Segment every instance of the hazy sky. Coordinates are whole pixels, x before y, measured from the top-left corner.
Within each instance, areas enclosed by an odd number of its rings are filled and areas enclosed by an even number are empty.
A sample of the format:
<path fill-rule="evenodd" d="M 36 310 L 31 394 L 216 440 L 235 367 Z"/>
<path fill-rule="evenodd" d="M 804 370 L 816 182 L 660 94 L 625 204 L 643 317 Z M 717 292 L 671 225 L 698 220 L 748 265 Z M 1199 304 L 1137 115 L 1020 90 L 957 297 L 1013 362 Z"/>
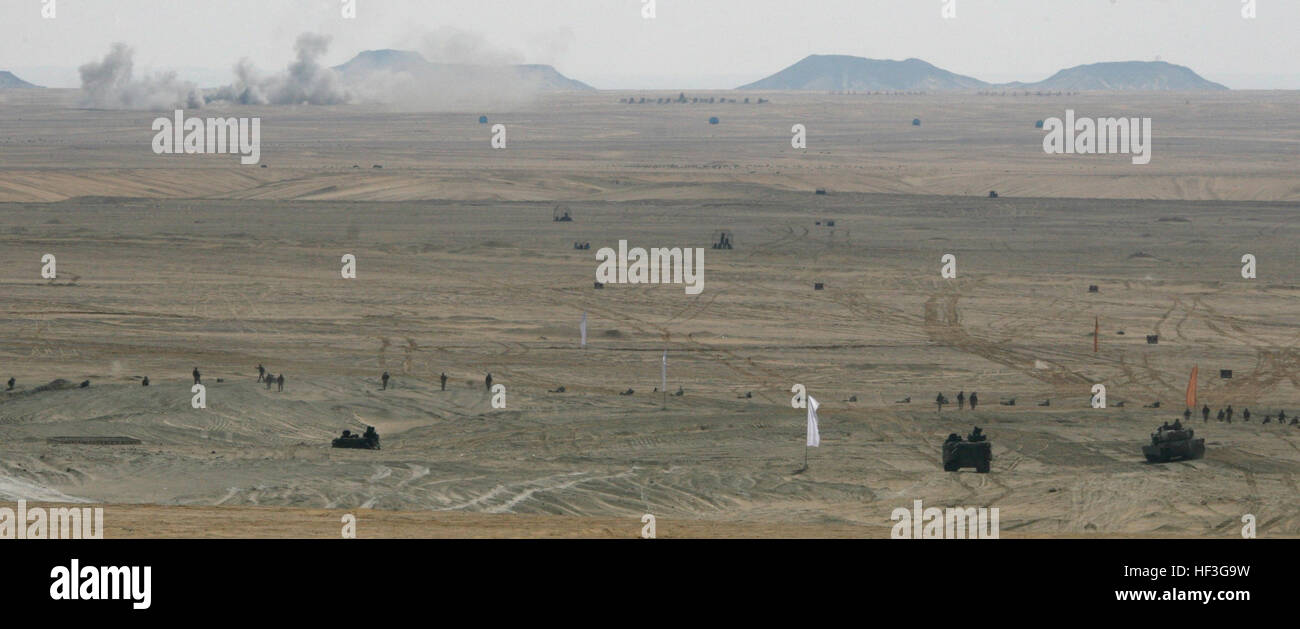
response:
<path fill-rule="evenodd" d="M 292 42 L 303 31 L 326 33 L 334 38 L 326 63 L 341 63 L 362 50 L 392 47 L 441 50 L 451 61 L 463 56 L 552 64 L 566 75 L 601 88 L 731 88 L 777 71 L 809 54 L 846 54 L 886 59 L 922 58 L 942 68 L 988 81 L 1040 80 L 1062 68 L 1099 61 L 1160 59 L 1190 67 L 1208 79 L 1236 88 L 1300 88 L 1300 0 L 1256 0 L 1257 19 L 1242 18 L 1242 0 L 656 0 L 656 19 L 642 19 L 642 0 L 356 0 L 357 19 L 343 19 L 340 0 L 55 0 L 56 18 L 42 19 L 41 7 L 52 0 L 0 0 L 0 66 L 32 82 L 59 87 L 77 87 L 77 66 L 104 55 L 114 41 L 134 46 L 138 70 L 173 70 L 205 86 L 228 82 L 234 62 L 248 56 L 260 70 L 280 70 L 293 58 Z M 943 3 L 955 2 L 956 19 L 941 18 Z"/>

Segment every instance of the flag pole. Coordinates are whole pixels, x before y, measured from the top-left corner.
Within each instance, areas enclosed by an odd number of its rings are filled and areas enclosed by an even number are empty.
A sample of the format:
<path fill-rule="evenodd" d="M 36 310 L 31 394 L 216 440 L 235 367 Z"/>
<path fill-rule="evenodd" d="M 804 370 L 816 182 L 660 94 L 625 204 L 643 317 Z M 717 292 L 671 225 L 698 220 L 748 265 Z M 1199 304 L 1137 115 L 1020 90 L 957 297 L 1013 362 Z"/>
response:
<path fill-rule="evenodd" d="M 806 423 L 805 454 L 803 467 L 793 473 L 800 474 L 808 470 L 810 441 L 812 440 L 813 435 L 818 434 L 814 431 L 816 412 L 816 401 L 805 391 L 803 395 L 807 412 L 806 417 Z M 820 443 L 819 436 L 816 441 Z"/>
<path fill-rule="evenodd" d="M 661 370 L 661 410 L 666 411 L 666 347 L 665 347 L 662 359 Z"/>

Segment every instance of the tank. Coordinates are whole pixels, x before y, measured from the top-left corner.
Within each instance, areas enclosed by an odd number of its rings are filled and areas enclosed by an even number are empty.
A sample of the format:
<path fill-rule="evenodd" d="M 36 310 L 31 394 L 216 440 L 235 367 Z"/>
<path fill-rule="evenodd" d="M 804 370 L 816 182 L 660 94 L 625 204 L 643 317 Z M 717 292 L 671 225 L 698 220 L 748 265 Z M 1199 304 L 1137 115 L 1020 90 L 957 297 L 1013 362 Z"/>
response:
<path fill-rule="evenodd" d="M 942 461 L 944 470 L 949 472 L 956 471 L 962 468 L 974 468 L 977 473 L 988 473 L 993 456 L 991 445 L 983 435 L 978 433 L 978 429 L 965 440 L 955 433 L 949 435 L 942 448 Z"/>
<path fill-rule="evenodd" d="M 1194 429 L 1188 428 L 1184 429 L 1162 426 L 1151 434 L 1151 444 L 1142 447 L 1143 454 L 1148 462 L 1166 462 L 1178 460 L 1188 460 L 1199 459 L 1203 457 L 1205 450 L 1204 438 L 1194 438 Z"/>
<path fill-rule="evenodd" d="M 346 430 L 342 431 L 342 436 L 333 440 L 331 445 L 335 448 L 370 449 L 378 450 L 381 449 L 378 435 L 373 427 L 368 427 L 364 435 L 359 435 Z"/>

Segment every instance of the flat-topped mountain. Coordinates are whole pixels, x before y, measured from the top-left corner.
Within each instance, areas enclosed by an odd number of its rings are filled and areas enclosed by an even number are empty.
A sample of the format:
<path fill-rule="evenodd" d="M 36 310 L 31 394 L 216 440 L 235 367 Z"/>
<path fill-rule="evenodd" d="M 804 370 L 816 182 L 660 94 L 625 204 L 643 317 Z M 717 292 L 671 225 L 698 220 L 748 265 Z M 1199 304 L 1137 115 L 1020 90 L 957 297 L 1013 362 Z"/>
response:
<path fill-rule="evenodd" d="M 543 91 L 584 91 L 595 89 L 582 82 L 568 78 L 549 65 L 529 64 L 500 66 L 436 63 L 430 62 L 417 52 L 391 49 L 363 51 L 349 61 L 333 68 L 350 81 L 364 81 L 367 77 L 383 73 L 407 73 L 417 80 L 428 81 L 454 80 L 480 68 L 485 72 L 498 73 L 505 69 L 524 86 Z"/>
<path fill-rule="evenodd" d="M 802 60 L 764 79 L 742 86 L 737 89 L 762 90 L 805 90 L 828 91 L 856 90 L 860 91 L 883 90 L 926 90 L 971 89 L 988 86 L 983 81 L 944 70 L 922 60 L 913 58 L 901 61 L 872 59 L 843 55 L 810 55 Z"/>
<path fill-rule="evenodd" d="M 1032 89 L 1073 91 L 1106 90 L 1177 91 L 1228 90 L 1226 86 L 1206 80 L 1189 68 L 1161 61 L 1152 62 L 1129 61 L 1125 62 L 1107 62 L 1082 65 L 1062 70 L 1045 80 L 1028 84 L 1014 83 L 1006 86 Z"/>
<path fill-rule="evenodd" d="M 1227 90 L 1225 86 L 1204 79 L 1189 68 L 1161 61 L 1152 62 L 1136 61 L 1095 63 L 1062 70 L 1045 80 L 1032 83 L 1019 82 L 991 84 L 972 77 L 956 74 L 915 58 L 900 61 L 871 59 L 844 55 L 811 55 L 771 76 L 737 88 L 745 90 L 860 91 L 896 90 L 919 90 L 930 91 L 996 88 L 1072 91 L 1107 90 L 1164 91 Z"/>

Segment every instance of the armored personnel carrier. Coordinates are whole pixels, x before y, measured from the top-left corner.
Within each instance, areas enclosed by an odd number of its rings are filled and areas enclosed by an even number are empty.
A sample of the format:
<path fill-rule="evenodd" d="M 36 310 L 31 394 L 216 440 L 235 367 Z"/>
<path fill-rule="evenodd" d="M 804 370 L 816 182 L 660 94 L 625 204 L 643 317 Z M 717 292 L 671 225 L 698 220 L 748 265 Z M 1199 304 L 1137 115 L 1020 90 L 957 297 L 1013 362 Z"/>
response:
<path fill-rule="evenodd" d="M 333 440 L 331 445 L 335 448 L 372 449 L 376 450 L 381 449 L 378 435 L 373 427 L 368 426 L 364 434 L 360 435 L 353 433 L 348 430 L 344 430 L 341 437 Z"/>
<path fill-rule="evenodd" d="M 957 433 L 951 433 L 943 444 L 942 451 L 942 459 L 944 471 L 956 471 L 962 468 L 971 467 L 975 469 L 977 473 L 989 473 L 992 454 L 991 444 L 982 433 L 979 427 L 975 427 L 965 442 Z"/>
<path fill-rule="evenodd" d="M 1204 438 L 1194 438 L 1194 431 L 1190 428 L 1183 428 L 1179 422 L 1171 426 L 1167 424 L 1163 425 L 1151 434 L 1151 443 L 1141 448 L 1148 462 L 1167 462 L 1177 460 L 1186 460 L 1199 459 L 1203 457 L 1205 450 Z"/>

